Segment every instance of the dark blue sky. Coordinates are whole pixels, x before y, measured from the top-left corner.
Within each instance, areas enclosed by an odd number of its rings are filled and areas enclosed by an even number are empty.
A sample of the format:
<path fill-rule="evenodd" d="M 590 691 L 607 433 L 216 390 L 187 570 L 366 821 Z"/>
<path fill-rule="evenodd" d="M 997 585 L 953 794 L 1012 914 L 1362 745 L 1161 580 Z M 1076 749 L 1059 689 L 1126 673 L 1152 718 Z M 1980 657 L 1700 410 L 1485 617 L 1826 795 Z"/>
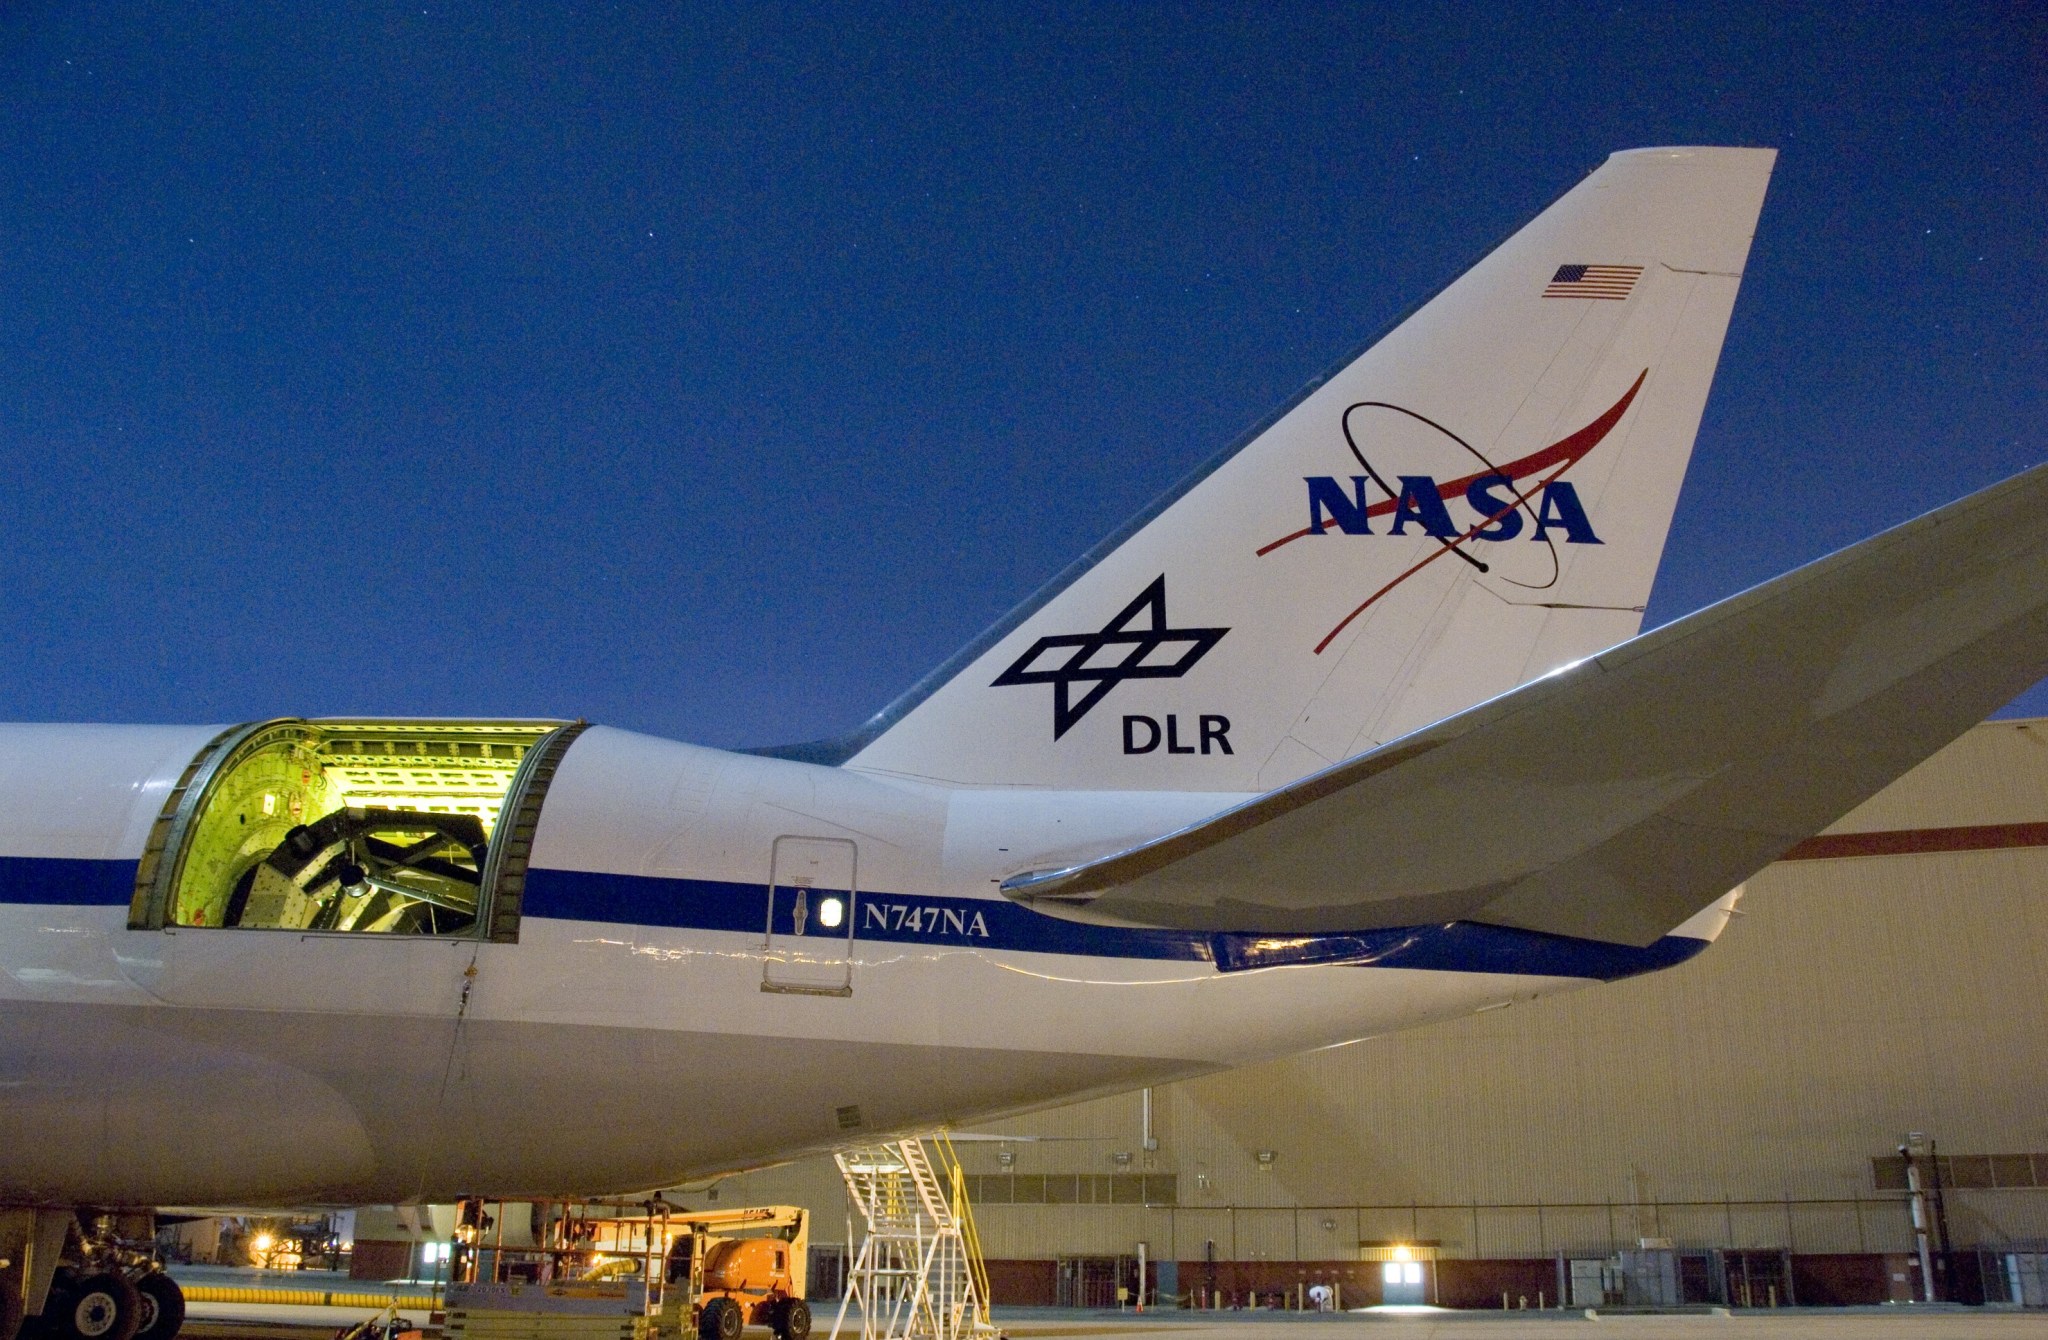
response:
<path fill-rule="evenodd" d="M 1348 348 L 1472 261 L 1616 148 L 1665 143 L 1773 144 L 1783 151 L 1649 616 L 1659 623 L 2048 457 L 2048 24 L 2039 5 L 1384 5 L 832 7 L 633 5 L 154 5 L 112 2 L 0 9 L 0 718 L 200 721 L 347 713 L 573 715 L 719 745 L 776 743 L 849 729 Z"/>

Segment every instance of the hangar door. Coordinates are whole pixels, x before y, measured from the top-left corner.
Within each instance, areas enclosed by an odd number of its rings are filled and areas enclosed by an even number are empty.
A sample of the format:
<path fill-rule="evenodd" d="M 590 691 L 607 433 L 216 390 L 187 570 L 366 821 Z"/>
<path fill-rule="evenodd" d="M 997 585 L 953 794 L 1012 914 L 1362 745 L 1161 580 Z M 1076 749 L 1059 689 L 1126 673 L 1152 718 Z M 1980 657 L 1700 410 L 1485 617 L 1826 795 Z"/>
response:
<path fill-rule="evenodd" d="M 843 997 L 851 995 L 858 878 L 856 843 L 845 839 L 786 835 L 775 838 L 771 846 L 762 986 L 763 991 Z"/>

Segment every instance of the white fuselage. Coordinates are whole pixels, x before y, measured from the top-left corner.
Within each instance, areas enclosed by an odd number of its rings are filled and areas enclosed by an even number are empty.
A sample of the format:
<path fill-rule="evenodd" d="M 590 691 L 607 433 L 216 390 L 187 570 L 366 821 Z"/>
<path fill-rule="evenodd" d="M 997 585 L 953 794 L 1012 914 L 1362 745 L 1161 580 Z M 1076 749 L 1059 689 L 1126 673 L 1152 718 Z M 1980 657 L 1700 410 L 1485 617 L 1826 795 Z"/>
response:
<path fill-rule="evenodd" d="M 0 730 L 0 1204 L 383 1203 L 464 1195 L 535 1197 L 634 1191 L 822 1149 L 868 1134 L 964 1122 L 1328 1045 L 1676 961 L 1712 937 L 1717 918 L 1647 951 L 1592 949 L 1550 937 L 1446 926 L 1377 933 L 1347 964 L 1218 970 L 1209 936 L 1091 927 L 1045 917 L 1002 896 L 1002 878 L 1103 855 L 1200 819 L 1242 798 L 1231 794 L 959 788 L 689 746 L 599 726 L 570 744 L 541 812 L 517 941 L 193 927 L 129 930 L 137 863 L 168 794 L 216 728 L 16 726 Z M 844 852 L 855 866 L 851 932 L 768 924 L 771 861 L 808 849 Z M 763 989 L 841 974 L 850 995 Z"/>

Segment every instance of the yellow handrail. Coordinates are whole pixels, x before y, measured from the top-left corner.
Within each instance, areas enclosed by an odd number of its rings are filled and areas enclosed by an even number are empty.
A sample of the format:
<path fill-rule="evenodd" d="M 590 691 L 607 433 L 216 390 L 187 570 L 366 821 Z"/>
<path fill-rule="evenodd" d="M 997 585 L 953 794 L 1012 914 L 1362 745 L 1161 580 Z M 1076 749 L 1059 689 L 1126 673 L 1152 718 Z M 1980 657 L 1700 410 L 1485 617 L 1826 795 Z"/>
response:
<path fill-rule="evenodd" d="M 965 1175 L 948 1133 L 943 1130 L 937 1133 L 937 1143 L 950 1180 L 952 1211 L 961 1229 L 974 1285 L 977 1315 L 980 1326 L 993 1329 L 990 1314 L 989 1283 L 978 1234 L 966 1192 Z"/>

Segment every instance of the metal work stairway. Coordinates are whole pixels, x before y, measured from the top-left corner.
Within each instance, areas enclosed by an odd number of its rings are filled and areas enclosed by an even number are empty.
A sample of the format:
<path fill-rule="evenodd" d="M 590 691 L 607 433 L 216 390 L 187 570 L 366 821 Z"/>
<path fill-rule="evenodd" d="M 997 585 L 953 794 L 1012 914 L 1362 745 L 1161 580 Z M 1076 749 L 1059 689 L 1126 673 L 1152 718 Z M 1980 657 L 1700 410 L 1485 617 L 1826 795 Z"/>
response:
<path fill-rule="evenodd" d="M 832 1329 L 832 1340 L 855 1333 L 848 1325 L 849 1311 L 856 1312 L 859 1340 L 986 1340 L 999 1334 L 989 1318 L 987 1279 L 957 1157 L 943 1135 L 933 1138 L 942 1164 L 936 1169 L 923 1139 L 912 1138 L 844 1150 L 835 1156 L 852 1201 L 863 1219 L 865 1233 Z"/>

